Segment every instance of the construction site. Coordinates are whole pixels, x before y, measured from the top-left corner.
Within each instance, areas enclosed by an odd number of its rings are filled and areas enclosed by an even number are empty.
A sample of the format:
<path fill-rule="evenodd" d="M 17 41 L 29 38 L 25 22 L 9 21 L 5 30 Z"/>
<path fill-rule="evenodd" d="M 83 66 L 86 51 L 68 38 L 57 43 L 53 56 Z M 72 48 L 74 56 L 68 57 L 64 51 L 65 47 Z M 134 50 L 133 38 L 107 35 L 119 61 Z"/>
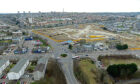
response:
<path fill-rule="evenodd" d="M 50 28 L 45 29 L 44 27 L 44 29 L 42 28 L 43 29 L 32 30 L 32 32 L 45 36 L 57 42 L 61 42 L 70 40 L 75 41 L 81 41 L 79 40 L 84 39 L 87 41 L 85 42 L 98 41 L 102 41 L 109 40 L 109 38 L 115 38 L 120 41 L 122 42 L 120 43 L 128 44 L 129 46 L 129 48 L 134 49 L 139 49 L 140 47 L 140 42 L 139 44 L 140 38 L 139 36 L 127 33 L 115 33 L 111 32 L 101 29 L 99 25 L 95 24 L 79 24 L 77 25 L 72 25 L 60 27 Z"/>

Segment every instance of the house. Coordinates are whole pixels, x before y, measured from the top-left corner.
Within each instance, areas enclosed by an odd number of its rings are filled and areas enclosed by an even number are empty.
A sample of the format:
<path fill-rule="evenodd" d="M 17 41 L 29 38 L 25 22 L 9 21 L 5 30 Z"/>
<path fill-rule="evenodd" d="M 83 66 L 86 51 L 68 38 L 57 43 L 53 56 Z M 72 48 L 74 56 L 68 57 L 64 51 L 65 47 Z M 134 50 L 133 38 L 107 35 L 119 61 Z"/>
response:
<path fill-rule="evenodd" d="M 44 44 L 39 40 L 35 41 L 33 41 L 34 46 L 35 45 L 39 45 L 37 46 Z"/>
<path fill-rule="evenodd" d="M 17 64 L 11 69 L 7 75 L 9 80 L 16 80 L 20 79 L 20 78 L 24 73 L 25 70 L 29 63 L 29 60 L 27 59 L 23 59 L 19 60 Z"/>
<path fill-rule="evenodd" d="M 33 73 L 34 80 L 39 80 L 44 77 L 46 69 L 47 64 L 48 62 L 48 58 L 46 57 L 42 57 L 44 58 L 39 59 L 36 67 Z"/>
<path fill-rule="evenodd" d="M 1 59 L 0 62 L 0 75 L 1 75 L 3 70 L 10 64 L 9 60 L 3 59 Z"/>
<path fill-rule="evenodd" d="M 16 37 L 21 36 L 22 36 L 22 33 L 19 29 L 18 31 L 12 32 L 12 35 Z"/>
<path fill-rule="evenodd" d="M 12 42 L 14 43 L 18 43 L 23 39 L 21 38 L 14 38 L 16 37 L 12 38 Z"/>

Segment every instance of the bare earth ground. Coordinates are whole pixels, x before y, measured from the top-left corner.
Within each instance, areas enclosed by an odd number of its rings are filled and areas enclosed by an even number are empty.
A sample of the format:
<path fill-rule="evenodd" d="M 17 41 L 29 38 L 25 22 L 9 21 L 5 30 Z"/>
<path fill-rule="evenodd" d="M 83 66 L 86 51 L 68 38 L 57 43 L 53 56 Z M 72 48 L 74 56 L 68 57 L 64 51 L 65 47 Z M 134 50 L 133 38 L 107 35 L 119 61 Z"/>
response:
<path fill-rule="evenodd" d="M 96 39 L 100 40 L 101 38 L 106 39 L 112 37 L 114 37 L 121 41 L 123 43 L 127 43 L 129 46 L 129 48 L 140 48 L 140 37 L 136 35 L 134 35 L 127 33 L 120 33 L 118 34 L 104 30 L 100 28 L 100 27 L 95 24 L 79 24 L 78 27 L 76 27 L 73 25 L 66 26 L 53 28 L 42 29 L 36 30 L 39 32 L 49 36 L 54 39 L 59 40 L 73 40 L 84 39 L 88 39 L 92 40 Z M 90 36 L 105 36 L 103 37 L 98 38 L 100 37 L 98 37 L 90 38 Z"/>

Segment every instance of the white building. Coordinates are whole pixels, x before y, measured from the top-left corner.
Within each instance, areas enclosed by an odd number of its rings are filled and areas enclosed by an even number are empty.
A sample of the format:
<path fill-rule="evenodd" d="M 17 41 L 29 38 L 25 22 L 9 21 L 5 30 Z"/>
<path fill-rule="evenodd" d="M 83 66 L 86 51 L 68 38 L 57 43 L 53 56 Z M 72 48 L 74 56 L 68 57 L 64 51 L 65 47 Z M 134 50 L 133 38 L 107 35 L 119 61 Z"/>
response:
<path fill-rule="evenodd" d="M 140 15 L 137 15 L 137 19 L 140 19 Z"/>
<path fill-rule="evenodd" d="M 20 78 L 24 73 L 25 70 L 29 63 L 29 60 L 27 59 L 22 59 L 19 61 L 18 62 L 10 71 L 7 75 L 9 80 L 16 80 L 20 79 Z"/>
<path fill-rule="evenodd" d="M 48 62 L 48 58 L 46 57 L 44 57 L 40 59 L 39 60 L 36 67 L 34 72 L 33 73 L 34 80 L 39 80 L 44 77 L 46 69 L 47 64 Z"/>
<path fill-rule="evenodd" d="M 10 64 L 9 60 L 3 59 L 1 59 L 0 62 L 0 74 L 2 74 L 2 71 Z"/>
<path fill-rule="evenodd" d="M 23 31 L 19 30 L 11 33 L 13 34 L 11 35 L 16 36 L 22 36 L 22 32 Z"/>

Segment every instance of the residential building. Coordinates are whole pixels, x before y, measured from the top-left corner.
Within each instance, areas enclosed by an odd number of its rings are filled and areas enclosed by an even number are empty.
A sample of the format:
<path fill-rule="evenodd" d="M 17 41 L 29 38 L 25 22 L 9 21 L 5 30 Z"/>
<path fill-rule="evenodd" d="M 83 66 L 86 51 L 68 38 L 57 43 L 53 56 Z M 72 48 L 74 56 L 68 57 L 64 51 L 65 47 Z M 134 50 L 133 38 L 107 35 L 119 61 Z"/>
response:
<path fill-rule="evenodd" d="M 17 64 L 11 69 L 7 75 L 9 80 L 16 80 L 20 79 L 20 78 L 24 73 L 25 70 L 29 63 L 29 60 L 27 59 L 23 59 L 19 60 Z"/>
<path fill-rule="evenodd" d="M 10 64 L 9 60 L 3 59 L 1 59 L 0 62 L 0 75 L 1 75 L 3 70 L 7 68 L 6 67 Z"/>
<path fill-rule="evenodd" d="M 47 64 L 48 62 L 48 58 L 46 57 L 42 57 L 44 58 L 39 59 L 36 67 L 34 72 L 33 73 L 34 80 L 39 80 L 44 77 L 46 69 Z"/>

